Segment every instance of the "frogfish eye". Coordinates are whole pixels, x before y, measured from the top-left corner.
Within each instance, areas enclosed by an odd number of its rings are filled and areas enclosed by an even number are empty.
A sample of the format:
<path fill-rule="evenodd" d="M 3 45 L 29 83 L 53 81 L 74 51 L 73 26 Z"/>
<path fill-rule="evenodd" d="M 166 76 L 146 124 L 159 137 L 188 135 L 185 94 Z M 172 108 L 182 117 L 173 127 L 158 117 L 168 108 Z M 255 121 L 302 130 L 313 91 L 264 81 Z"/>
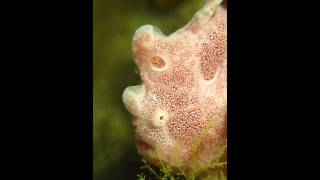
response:
<path fill-rule="evenodd" d="M 158 109 L 160 110 L 156 110 L 151 120 L 152 124 L 157 127 L 164 127 L 162 126 L 166 125 L 167 122 L 169 118 L 169 113 L 166 111 L 162 110 Z"/>

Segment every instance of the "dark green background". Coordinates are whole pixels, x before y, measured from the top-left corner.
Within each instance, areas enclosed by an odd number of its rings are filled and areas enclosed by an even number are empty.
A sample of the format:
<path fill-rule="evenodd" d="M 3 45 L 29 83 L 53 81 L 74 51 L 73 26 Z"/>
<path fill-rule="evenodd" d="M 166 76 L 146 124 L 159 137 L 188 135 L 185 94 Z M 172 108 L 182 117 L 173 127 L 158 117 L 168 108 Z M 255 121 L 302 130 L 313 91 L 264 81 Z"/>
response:
<path fill-rule="evenodd" d="M 204 0 L 104 0 L 94 0 L 93 9 L 93 60 L 94 58 L 93 93 L 94 98 L 93 107 L 94 112 L 93 131 L 93 174 L 94 180 L 125 179 L 136 179 L 141 165 L 141 157 L 137 154 L 135 146 L 133 133 L 131 128 L 130 115 L 125 108 L 122 102 L 121 97 L 123 91 L 127 86 L 138 85 L 140 78 L 135 72 L 135 65 L 132 58 L 131 41 L 134 33 L 137 28 L 146 24 L 151 24 L 157 26 L 167 35 L 180 28 L 188 22 L 196 11 L 202 7 Z"/>

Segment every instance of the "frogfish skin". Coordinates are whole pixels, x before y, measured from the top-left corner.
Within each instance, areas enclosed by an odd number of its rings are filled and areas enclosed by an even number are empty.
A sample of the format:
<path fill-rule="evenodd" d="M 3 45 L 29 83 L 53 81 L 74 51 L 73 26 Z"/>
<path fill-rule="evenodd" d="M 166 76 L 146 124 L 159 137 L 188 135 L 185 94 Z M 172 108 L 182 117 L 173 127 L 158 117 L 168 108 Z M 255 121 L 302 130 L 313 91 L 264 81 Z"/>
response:
<path fill-rule="evenodd" d="M 137 151 L 151 164 L 159 167 L 164 164 L 190 171 L 196 168 L 200 169 L 208 167 L 214 162 L 226 161 L 227 125 L 227 13 L 226 7 L 221 5 L 222 0 L 208 0 L 202 9 L 195 13 L 190 22 L 180 29 L 168 36 L 164 35 L 157 27 L 150 25 L 145 25 L 137 29 L 133 37 L 132 46 L 134 60 L 138 68 L 142 84 L 135 86 L 130 86 L 125 89 L 122 96 L 123 102 L 128 111 L 133 115 L 132 122 L 137 144 Z"/>

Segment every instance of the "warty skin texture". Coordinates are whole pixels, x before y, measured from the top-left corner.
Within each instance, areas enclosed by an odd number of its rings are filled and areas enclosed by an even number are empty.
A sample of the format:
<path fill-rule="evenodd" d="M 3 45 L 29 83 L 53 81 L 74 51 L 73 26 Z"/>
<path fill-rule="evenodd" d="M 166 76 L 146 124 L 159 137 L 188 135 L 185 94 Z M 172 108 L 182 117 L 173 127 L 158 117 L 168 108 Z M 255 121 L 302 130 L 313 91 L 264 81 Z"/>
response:
<path fill-rule="evenodd" d="M 152 164 L 158 166 L 162 163 L 175 167 L 179 167 L 189 171 L 195 168 L 204 168 L 213 162 L 226 160 L 226 149 L 222 149 L 226 146 L 227 122 L 227 29 L 226 9 L 220 5 L 221 0 L 209 0 L 205 6 L 196 13 L 188 24 L 166 37 L 156 26 L 148 25 L 140 27 L 134 34 L 132 45 L 134 60 L 138 67 L 142 82 L 142 85 L 127 87 L 123 94 L 123 101 L 127 109 L 134 116 L 132 121 L 137 142 L 137 148 L 139 153 Z"/>

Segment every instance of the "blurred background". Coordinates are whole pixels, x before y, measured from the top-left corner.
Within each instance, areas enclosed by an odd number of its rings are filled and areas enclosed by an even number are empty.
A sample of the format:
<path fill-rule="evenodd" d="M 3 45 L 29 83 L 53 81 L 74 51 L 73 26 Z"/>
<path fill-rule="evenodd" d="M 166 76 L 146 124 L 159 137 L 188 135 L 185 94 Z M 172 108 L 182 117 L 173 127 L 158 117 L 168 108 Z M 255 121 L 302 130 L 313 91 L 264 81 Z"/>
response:
<path fill-rule="evenodd" d="M 121 97 L 123 91 L 127 86 L 138 85 L 140 80 L 139 76 L 135 71 L 135 65 L 132 58 L 131 41 L 134 33 L 136 29 L 143 25 L 148 24 L 154 25 L 160 28 L 164 34 L 168 35 L 188 23 L 194 13 L 204 5 L 205 0 L 93 0 L 93 64 L 94 68 L 93 83 L 93 109 L 94 113 L 93 128 L 93 176 L 94 180 L 131 179 L 137 179 L 137 176 L 140 172 L 139 168 L 142 164 L 142 157 L 137 154 L 133 132 L 131 128 L 130 115 L 123 105 Z"/>

